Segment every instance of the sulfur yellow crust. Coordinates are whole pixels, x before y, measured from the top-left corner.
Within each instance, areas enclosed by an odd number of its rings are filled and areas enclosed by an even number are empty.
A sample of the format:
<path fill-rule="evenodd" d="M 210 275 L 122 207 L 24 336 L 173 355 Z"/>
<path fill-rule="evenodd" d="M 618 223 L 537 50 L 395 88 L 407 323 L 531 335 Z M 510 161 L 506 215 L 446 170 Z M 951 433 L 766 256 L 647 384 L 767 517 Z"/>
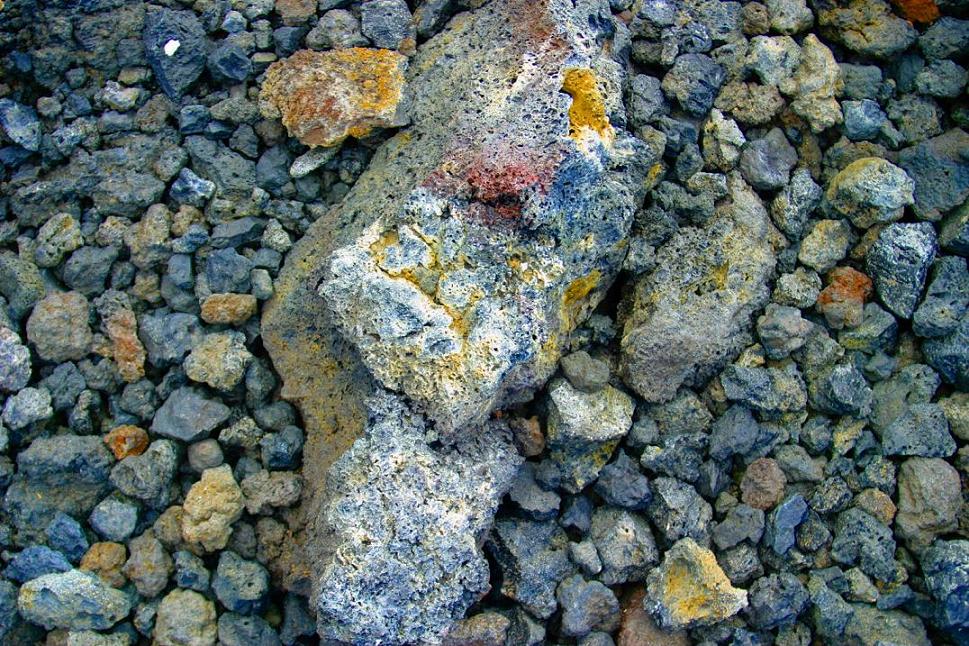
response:
<path fill-rule="evenodd" d="M 608 145 L 613 141 L 615 134 L 606 114 L 604 99 L 598 88 L 595 75 L 592 70 L 585 68 L 570 68 L 565 71 L 562 90 L 572 97 L 572 103 L 569 110 L 570 137 L 577 140 L 582 139 L 589 130 L 593 131 Z"/>

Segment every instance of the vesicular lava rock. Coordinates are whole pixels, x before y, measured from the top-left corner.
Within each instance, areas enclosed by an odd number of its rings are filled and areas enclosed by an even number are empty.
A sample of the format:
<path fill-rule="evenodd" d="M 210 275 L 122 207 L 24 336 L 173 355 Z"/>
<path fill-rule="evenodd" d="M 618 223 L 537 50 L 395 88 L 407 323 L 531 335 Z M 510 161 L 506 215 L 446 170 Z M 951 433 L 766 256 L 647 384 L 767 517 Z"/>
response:
<path fill-rule="evenodd" d="M 503 425 L 493 422 L 469 434 L 451 448 L 436 449 L 426 443 L 424 419 L 387 392 L 370 400 L 371 419 L 366 433 L 332 466 L 327 483 L 330 501 L 319 520 L 325 525 L 316 529 L 333 532 L 335 550 L 315 564 L 321 573 L 317 603 L 320 636 L 355 643 L 438 643 L 441 634 L 490 588 L 488 565 L 480 548 L 498 505 L 513 480 L 521 461 Z"/>
<path fill-rule="evenodd" d="M 475 10 L 421 48 L 413 60 L 410 92 L 426 98 L 413 107 L 414 126 L 387 143 L 379 154 L 357 186 L 371 194 L 352 193 L 342 207 L 346 218 L 362 207 L 376 221 L 333 255 L 319 290 L 343 335 L 357 348 L 365 365 L 384 386 L 402 392 L 418 403 L 444 434 L 481 421 L 494 408 L 528 399 L 553 371 L 566 337 L 592 310 L 614 278 L 625 252 L 625 239 L 640 198 L 647 159 L 643 145 L 613 126 L 622 74 L 618 65 L 593 44 L 606 36 L 588 14 L 554 0 L 537 4 L 507 0 Z M 592 3 L 587 9 L 608 18 L 606 3 Z M 394 185 L 380 176 L 398 175 Z"/>
<path fill-rule="evenodd" d="M 290 134 L 311 147 L 339 145 L 347 136 L 363 137 L 376 127 L 393 127 L 407 124 L 401 104 L 407 59 L 399 53 L 385 49 L 351 48 L 320 52 L 302 50 L 285 60 L 272 65 L 267 72 L 260 96 L 260 110 L 269 118 L 281 117 Z"/>
<path fill-rule="evenodd" d="M 735 173 L 729 180 L 731 204 L 721 208 L 704 229 L 682 228 L 657 254 L 657 270 L 641 279 L 623 304 L 626 314 L 622 343 L 622 369 L 625 382 L 650 403 L 671 400 L 680 385 L 700 386 L 733 359 L 750 340 L 751 315 L 765 303 L 768 297 L 767 281 L 774 269 L 774 257 L 767 239 L 767 213 L 759 198 Z"/>

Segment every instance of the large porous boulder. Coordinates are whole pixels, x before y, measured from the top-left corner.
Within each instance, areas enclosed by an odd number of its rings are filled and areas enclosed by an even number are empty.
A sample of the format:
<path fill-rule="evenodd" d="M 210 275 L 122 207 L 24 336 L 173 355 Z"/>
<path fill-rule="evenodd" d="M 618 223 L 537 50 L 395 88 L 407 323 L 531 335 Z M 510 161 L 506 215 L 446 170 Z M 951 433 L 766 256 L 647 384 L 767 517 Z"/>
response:
<path fill-rule="evenodd" d="M 316 606 L 320 636 L 349 643 L 439 643 L 441 635 L 490 589 L 488 564 L 481 549 L 500 500 L 510 486 L 521 462 L 505 426 L 494 421 L 465 435 L 448 448 L 434 448 L 426 439 L 426 420 L 394 395 L 383 393 L 369 400 L 370 418 L 366 432 L 331 468 L 327 482 L 329 504 L 320 512 L 315 530 L 321 534 L 323 549 L 313 556 L 319 577 Z"/>
<path fill-rule="evenodd" d="M 362 230 L 325 260 L 319 290 L 338 328 L 378 382 L 415 400 L 443 434 L 483 421 L 492 409 L 529 399 L 553 372 L 568 334 L 592 311 L 612 282 L 625 255 L 627 234 L 640 199 L 649 158 L 643 145 L 622 131 L 622 67 L 600 48 L 614 29 L 607 2 L 586 2 L 581 9 L 554 1 L 500 0 L 462 17 L 417 52 L 409 67 L 409 92 L 420 99 L 411 106 L 413 126 L 385 144 L 340 209 L 345 219 L 366 221 Z"/>
<path fill-rule="evenodd" d="M 640 278 L 621 306 L 624 319 L 621 368 L 624 381 L 649 403 L 672 400 L 680 385 L 701 386 L 736 356 L 751 340 L 752 314 L 766 303 L 769 293 L 767 281 L 773 273 L 775 261 L 768 239 L 768 216 L 764 206 L 756 194 L 736 173 L 729 177 L 730 202 L 720 207 L 705 228 L 683 227 L 657 254 L 656 270 Z"/>

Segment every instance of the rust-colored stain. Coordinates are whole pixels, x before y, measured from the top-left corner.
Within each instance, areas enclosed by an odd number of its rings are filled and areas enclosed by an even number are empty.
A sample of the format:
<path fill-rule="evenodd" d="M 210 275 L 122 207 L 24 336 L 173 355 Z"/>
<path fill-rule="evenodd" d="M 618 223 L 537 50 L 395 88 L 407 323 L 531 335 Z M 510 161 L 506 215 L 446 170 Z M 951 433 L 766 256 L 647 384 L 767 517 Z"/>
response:
<path fill-rule="evenodd" d="M 614 138 L 614 131 L 607 117 L 603 97 L 597 86 L 595 75 L 591 69 L 585 68 L 570 68 L 565 71 L 562 90 L 572 97 L 572 103 L 569 109 L 569 136 L 579 141 L 587 130 L 592 130 L 605 142 L 610 143 Z"/>
<path fill-rule="evenodd" d="M 828 278 L 829 284 L 820 294 L 817 301 L 820 308 L 832 303 L 851 302 L 864 303 L 872 292 L 872 281 L 868 276 L 850 267 L 837 267 L 830 272 Z"/>
<path fill-rule="evenodd" d="M 334 146 L 349 136 L 360 138 L 370 133 L 373 128 L 397 125 L 397 109 L 403 95 L 405 57 L 396 51 L 368 48 L 349 48 L 322 52 L 302 50 L 268 68 L 260 97 L 261 105 L 274 107 L 290 134 L 308 146 Z"/>
<path fill-rule="evenodd" d="M 893 0 L 893 4 L 897 7 L 904 17 L 911 22 L 923 24 L 929 24 L 940 18 L 940 12 L 936 4 L 933 0 Z"/>

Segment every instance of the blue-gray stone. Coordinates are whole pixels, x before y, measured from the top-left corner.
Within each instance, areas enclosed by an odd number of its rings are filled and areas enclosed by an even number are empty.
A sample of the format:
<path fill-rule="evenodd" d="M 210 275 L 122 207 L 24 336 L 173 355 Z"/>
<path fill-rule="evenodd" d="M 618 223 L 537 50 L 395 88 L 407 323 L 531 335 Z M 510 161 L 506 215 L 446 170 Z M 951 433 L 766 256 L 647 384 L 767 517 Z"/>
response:
<path fill-rule="evenodd" d="M 208 45 L 204 29 L 193 11 L 172 11 L 167 8 L 147 13 L 142 38 L 144 42 L 146 56 L 160 87 L 173 100 L 179 99 L 184 92 L 191 87 L 204 70 Z"/>
<path fill-rule="evenodd" d="M 956 329 L 944 337 L 928 339 L 923 343 L 923 349 L 927 362 L 938 371 L 945 381 L 964 391 L 969 390 L 969 310 L 962 317 Z"/>
<path fill-rule="evenodd" d="M 180 171 L 178 177 L 169 189 L 169 196 L 175 201 L 200 208 L 204 207 L 210 198 L 214 195 L 216 187 L 214 183 L 198 176 L 191 169 L 183 167 Z"/>
<path fill-rule="evenodd" d="M 793 494 L 777 505 L 770 513 L 767 518 L 764 541 L 774 552 L 780 555 L 786 554 L 796 543 L 796 529 L 808 516 L 808 503 L 801 494 Z"/>
<path fill-rule="evenodd" d="M 788 573 L 779 573 L 760 578 L 751 585 L 748 591 L 748 606 L 746 613 L 752 626 L 760 630 L 768 630 L 793 624 L 801 613 L 808 608 L 809 600 L 808 591 L 795 575 Z"/>
<path fill-rule="evenodd" d="M 250 272 L 252 268 L 252 263 L 249 259 L 230 248 L 224 248 L 210 254 L 206 262 L 205 273 L 209 288 L 214 293 L 224 293 L 228 292 L 241 293 L 248 293 L 250 286 Z"/>
<path fill-rule="evenodd" d="M 233 83 L 245 81 L 253 69 L 252 62 L 240 45 L 233 42 L 224 41 L 209 53 L 207 64 L 210 73 L 218 80 Z"/>
<path fill-rule="evenodd" d="M 694 117 L 703 117 L 708 113 L 718 92 L 726 77 L 724 68 L 707 55 L 695 53 L 688 53 L 677 57 L 673 66 L 662 80 L 662 88 L 666 94 L 675 100 L 681 108 Z"/>
<path fill-rule="evenodd" d="M 962 129 L 954 128 L 936 137 L 900 151 L 898 163 L 915 182 L 915 201 L 914 210 L 919 217 L 927 219 L 937 219 L 947 211 L 964 203 L 969 195 L 969 160 L 964 153 L 969 147 L 969 134 Z"/>
<path fill-rule="evenodd" d="M 266 620 L 258 616 L 246 616 L 230 612 L 222 614 L 218 621 L 218 633 L 219 643 L 225 646 L 279 646 L 281 642 L 278 634 Z"/>
<path fill-rule="evenodd" d="M 210 575 L 203 560 L 190 552 L 181 550 L 174 554 L 175 569 L 174 580 L 178 587 L 190 589 L 200 592 L 205 592 L 209 589 Z"/>
<path fill-rule="evenodd" d="M 268 601 L 269 587 L 269 574 L 263 566 L 254 561 L 245 560 L 229 549 L 221 553 L 211 588 L 221 604 L 230 611 L 248 615 L 261 613 Z"/>
<path fill-rule="evenodd" d="M 52 548 L 62 553 L 72 562 L 78 562 L 88 549 L 89 541 L 80 524 L 72 517 L 59 511 L 45 529 L 48 545 Z"/>
<path fill-rule="evenodd" d="M 125 618 L 131 610 L 132 602 L 128 595 L 107 585 L 95 574 L 78 570 L 70 570 L 66 572 L 44 575 L 26 583 L 21 587 L 18 599 L 18 608 L 22 616 L 29 621 L 49 629 L 60 628 L 71 630 L 106 630 Z"/>
<path fill-rule="evenodd" d="M 109 497 L 96 505 L 89 518 L 90 525 L 97 533 L 108 541 L 119 542 L 124 542 L 133 534 L 138 522 L 139 511 L 137 505 L 121 498 Z"/>
<path fill-rule="evenodd" d="M 205 437 L 229 418 L 230 409 L 219 401 L 206 398 L 200 390 L 190 387 L 184 387 L 174 390 L 158 411 L 152 423 L 151 431 L 158 435 L 187 442 L 192 442 Z"/>
<path fill-rule="evenodd" d="M 921 403 L 912 405 L 881 432 L 881 439 L 884 456 L 892 456 L 949 457 L 956 451 L 956 444 L 949 431 L 949 424 L 941 406 L 933 403 Z"/>
<path fill-rule="evenodd" d="M 8 581 L 0 580 L 0 640 L 4 639 L 10 632 L 17 622 L 17 601 L 18 591 L 16 587 Z"/>
<path fill-rule="evenodd" d="M 539 522 L 509 519 L 496 522 L 491 538 L 486 546 L 502 574 L 500 592 L 519 603 L 532 614 L 541 619 L 550 617 L 557 608 L 555 592 L 558 583 L 576 571 L 568 556 L 568 536 L 553 522 Z"/>
<path fill-rule="evenodd" d="M 644 509 L 650 502 L 652 495 L 648 480 L 640 471 L 634 460 L 630 459 L 626 453 L 620 450 L 613 462 L 602 468 L 594 488 L 607 504 L 625 508 L 639 510 Z"/>
<path fill-rule="evenodd" d="M 556 597 L 562 609 L 561 632 L 566 637 L 582 637 L 597 629 L 612 630 L 618 624 L 620 608 L 619 603 L 614 593 L 599 581 L 586 581 L 581 575 L 577 574 L 562 581 L 558 586 Z"/>
<path fill-rule="evenodd" d="M 178 363 L 189 353 L 197 341 L 201 339 L 202 334 L 198 317 L 187 313 L 151 313 L 139 318 L 139 337 L 146 350 L 149 362 L 155 366 L 160 367 Z"/>
<path fill-rule="evenodd" d="M 969 541 L 963 540 L 943 541 L 939 540 L 927 549 L 921 556 L 921 564 L 926 586 L 936 603 L 935 616 L 940 626 L 948 631 L 956 643 L 963 644 L 969 642 Z"/>
<path fill-rule="evenodd" d="M 11 558 L 4 572 L 4 576 L 19 583 L 23 583 L 46 574 L 61 572 L 65 572 L 73 568 L 63 554 L 44 546 L 35 545 L 28 547 Z"/>
<path fill-rule="evenodd" d="M 41 125 L 35 110 L 31 107 L 19 103 L 3 97 L 0 101 L 0 124 L 9 138 L 17 145 L 29 151 L 35 152 L 39 150 L 41 141 Z"/>
<path fill-rule="evenodd" d="M 178 452 L 174 442 L 166 439 L 157 439 L 152 442 L 144 453 L 126 457 L 113 467 L 110 476 L 111 483 L 125 495 L 139 500 L 151 508 L 162 509 L 169 503 L 172 495 L 171 485 L 179 464 Z"/>
<path fill-rule="evenodd" d="M 887 308 L 896 315 L 906 319 L 911 317 L 920 298 L 928 271 L 935 257 L 937 246 L 936 234 L 931 222 L 890 224 L 882 232 L 866 254 L 866 266 L 879 296 Z"/>
<path fill-rule="evenodd" d="M 966 259 L 956 256 L 947 256 L 938 258 L 932 268 L 932 278 L 924 298 L 912 318 L 913 331 L 919 336 L 932 338 L 944 336 L 955 330 L 969 307 L 969 271 Z"/>
<path fill-rule="evenodd" d="M 212 247 L 218 249 L 230 247 L 235 248 L 259 240 L 262 236 L 266 226 L 265 220 L 252 217 L 243 217 L 216 225 L 212 230 L 209 241 Z"/>
<path fill-rule="evenodd" d="M 839 514 L 834 527 L 834 539 L 831 546 L 831 555 L 834 560 L 845 565 L 856 565 L 868 575 L 885 582 L 894 580 L 896 574 L 894 561 L 895 545 L 892 530 L 867 513 L 858 508 L 851 508 Z"/>
<path fill-rule="evenodd" d="M 888 117 L 876 101 L 864 99 L 860 101 L 846 101 L 841 104 L 844 114 L 844 125 L 845 135 L 853 141 L 873 140 L 880 132 Z"/>

